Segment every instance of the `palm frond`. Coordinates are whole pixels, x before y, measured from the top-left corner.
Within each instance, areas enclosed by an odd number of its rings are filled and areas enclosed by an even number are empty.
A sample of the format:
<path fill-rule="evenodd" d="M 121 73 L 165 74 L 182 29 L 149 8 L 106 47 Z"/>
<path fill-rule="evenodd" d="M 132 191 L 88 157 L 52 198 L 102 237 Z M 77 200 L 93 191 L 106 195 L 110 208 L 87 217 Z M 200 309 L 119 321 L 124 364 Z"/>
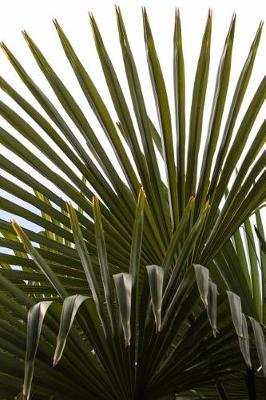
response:
<path fill-rule="evenodd" d="M 14 218 L 21 217 L 21 224 L 0 217 L 0 346 L 0 399 L 33 398 L 126 400 L 131 399 L 255 399 L 262 399 L 265 392 L 266 356 L 265 338 L 266 310 L 266 285 L 265 240 L 261 207 L 266 198 L 265 171 L 265 144 L 266 122 L 262 123 L 255 135 L 252 130 L 266 98 L 266 77 L 262 79 L 251 99 L 242 119 L 236 124 L 251 76 L 262 31 L 260 24 L 236 84 L 233 97 L 225 115 L 236 25 L 235 14 L 231 22 L 218 68 L 206 142 L 203 146 L 203 120 L 207 93 L 211 47 L 212 13 L 208 14 L 195 75 L 189 121 L 186 121 L 185 98 L 185 73 L 180 12 L 176 10 L 173 43 L 173 74 L 174 114 L 170 108 L 169 95 L 147 12 L 143 9 L 144 42 L 158 120 L 150 119 L 135 59 L 120 8 L 116 7 L 119 40 L 131 104 L 127 100 L 117 72 L 94 16 L 89 15 L 96 48 L 112 103 L 105 102 L 60 24 L 54 20 L 55 29 L 74 76 L 101 127 L 95 128 L 72 93 L 27 32 L 23 34 L 35 62 L 62 106 L 62 111 L 55 106 L 5 44 L 1 46 L 12 66 L 33 97 L 31 103 L 1 76 L 0 87 L 18 106 L 16 110 L 0 100 L 0 114 L 8 124 L 6 129 L 0 126 L 0 142 L 15 158 L 0 154 L 0 209 Z M 102 138 L 110 142 L 114 159 L 107 154 Z M 111 106 L 117 116 L 112 117 Z"/>

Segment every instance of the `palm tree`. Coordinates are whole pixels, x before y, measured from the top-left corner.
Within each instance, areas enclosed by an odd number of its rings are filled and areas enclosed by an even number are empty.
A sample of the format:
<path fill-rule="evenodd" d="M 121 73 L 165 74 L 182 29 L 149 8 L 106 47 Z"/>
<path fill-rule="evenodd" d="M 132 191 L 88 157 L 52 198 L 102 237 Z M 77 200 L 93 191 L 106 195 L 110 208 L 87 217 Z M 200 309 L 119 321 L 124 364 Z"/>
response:
<path fill-rule="evenodd" d="M 265 394 L 266 357 L 265 338 L 266 308 L 266 260 L 261 208 L 265 199 L 265 120 L 255 136 L 251 138 L 251 130 L 266 97 L 266 78 L 262 79 L 237 129 L 236 122 L 251 75 L 262 30 L 260 25 L 238 79 L 228 114 L 224 115 L 230 72 L 235 26 L 235 15 L 231 22 L 218 69 L 206 142 L 202 144 L 201 135 L 209 68 L 212 15 L 208 15 L 196 72 L 188 127 L 185 116 L 185 77 L 180 16 L 176 11 L 173 47 L 174 117 L 171 113 L 163 76 L 146 10 L 143 10 L 144 37 L 160 130 L 148 115 L 136 66 L 120 10 L 116 8 L 118 31 L 131 102 L 129 106 L 93 15 L 90 19 L 96 47 L 118 121 L 114 119 L 58 22 L 54 21 L 63 49 L 89 105 L 101 125 L 100 135 L 91 125 L 76 100 L 28 34 L 23 33 L 35 60 L 67 114 L 67 118 L 41 90 L 8 48 L 2 43 L 2 48 L 17 73 L 37 102 L 31 104 L 4 79 L 0 78 L 1 89 L 18 105 L 20 113 L 0 101 L 0 113 L 10 126 L 9 131 L 0 128 L 0 143 L 13 154 L 13 159 L 0 154 L 1 188 L 5 194 L 0 199 L 0 209 L 40 227 L 37 231 L 29 225 L 22 227 L 15 221 L 0 220 L 1 246 L 7 249 L 0 253 L 0 398 L 65 399 L 141 400 L 152 399 L 263 399 Z M 99 139 L 101 133 L 109 140 L 122 171 L 117 170 Z M 200 146 L 203 150 L 202 160 L 198 157 Z M 223 117 L 226 121 L 223 130 L 220 125 Z M 41 159 L 35 152 L 36 147 L 42 154 Z M 162 160 L 166 179 L 162 178 Z"/>

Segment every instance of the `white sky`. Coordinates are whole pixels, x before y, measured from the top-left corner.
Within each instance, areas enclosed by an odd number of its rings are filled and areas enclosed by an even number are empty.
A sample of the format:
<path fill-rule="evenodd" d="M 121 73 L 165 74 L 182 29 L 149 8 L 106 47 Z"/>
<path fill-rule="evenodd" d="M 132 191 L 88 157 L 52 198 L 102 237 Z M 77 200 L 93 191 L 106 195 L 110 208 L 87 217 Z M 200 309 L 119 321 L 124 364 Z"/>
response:
<path fill-rule="evenodd" d="M 219 0 L 183 0 L 177 1 L 169 0 L 135 1 L 123 0 L 118 1 L 104 0 L 95 0 L 91 1 L 79 0 L 62 1 L 58 0 L 35 1 L 31 0 L 2 1 L 0 16 L 0 41 L 4 41 L 47 94 L 58 104 L 56 99 L 32 58 L 20 31 L 25 28 L 38 45 L 67 86 L 71 88 L 71 93 L 77 97 L 80 105 L 94 126 L 98 126 L 95 119 L 82 95 L 62 50 L 51 19 L 56 17 L 71 40 L 100 92 L 109 105 L 110 100 L 94 46 L 87 15 L 88 11 L 93 11 L 123 85 L 125 78 L 119 46 L 115 20 L 114 3 L 121 6 L 129 37 L 139 70 L 148 109 L 152 118 L 156 120 L 156 116 L 147 70 L 141 16 L 141 5 L 146 5 L 169 93 L 171 105 L 173 101 L 172 84 L 172 45 L 174 9 L 177 5 L 180 9 L 182 20 L 184 53 L 186 66 L 187 102 L 189 112 L 193 79 L 200 47 L 202 35 L 209 7 L 213 8 L 213 28 L 210 73 L 203 131 L 206 132 L 215 82 L 215 75 L 232 14 L 236 11 L 237 19 L 231 76 L 228 96 L 229 104 L 235 84 L 261 19 L 266 19 L 266 7 L 265 0 L 244 1 L 238 0 L 225 1 Z M 254 70 L 242 109 L 242 115 L 265 72 L 266 37 L 264 31 Z M 4 56 L 0 52 L 0 74 L 31 102 L 33 98 L 28 94 Z M 255 133 L 265 116 L 266 107 L 264 107 L 254 128 Z M 13 103 L 1 92 L 0 97 L 13 106 Z M 1 118 L 0 125 L 8 127 Z M 7 153 L 0 144 L 0 151 Z M 128 97 L 127 88 L 123 86 Z"/>

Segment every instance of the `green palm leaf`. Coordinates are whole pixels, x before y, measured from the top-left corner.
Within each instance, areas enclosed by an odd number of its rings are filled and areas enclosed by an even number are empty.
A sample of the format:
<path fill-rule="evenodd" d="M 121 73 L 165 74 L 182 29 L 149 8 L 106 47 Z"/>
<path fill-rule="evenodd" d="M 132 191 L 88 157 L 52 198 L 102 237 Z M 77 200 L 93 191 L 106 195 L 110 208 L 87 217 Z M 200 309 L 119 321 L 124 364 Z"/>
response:
<path fill-rule="evenodd" d="M 37 104 L 28 100 L 1 76 L 0 88 L 18 107 L 14 108 L 0 100 L 0 114 L 9 128 L 0 127 L 0 144 L 15 157 L 0 156 L 0 399 L 28 398 L 39 399 L 159 400 L 190 399 L 264 399 L 266 387 L 265 379 L 266 289 L 265 239 L 262 207 L 265 201 L 265 120 L 255 134 L 251 132 L 266 99 L 266 80 L 263 76 L 236 128 L 261 38 L 262 23 L 259 27 L 239 76 L 231 102 L 227 104 L 236 20 L 234 15 L 225 42 L 217 73 L 206 141 L 203 146 L 203 124 L 210 65 L 212 13 L 208 14 L 196 70 L 189 117 L 186 122 L 185 98 L 187 94 L 180 13 L 176 10 L 173 40 L 173 114 L 160 58 L 147 13 L 143 8 L 144 42 L 158 121 L 150 118 L 136 62 L 121 11 L 117 6 L 116 12 L 119 41 L 130 97 L 130 104 L 94 16 L 89 17 L 96 48 L 112 104 L 105 100 L 86 70 L 78 54 L 58 22 L 54 21 L 55 29 L 74 76 L 99 124 L 96 130 L 82 110 L 78 101 L 28 33 L 23 33 L 34 60 L 62 106 L 63 113 L 56 107 L 5 44 L 1 45 L 10 63 Z M 109 156 L 100 139 L 101 134 L 111 144 L 114 156 Z M 117 112 L 113 120 L 111 106 Z M 117 171 L 114 159 L 120 164 Z"/>

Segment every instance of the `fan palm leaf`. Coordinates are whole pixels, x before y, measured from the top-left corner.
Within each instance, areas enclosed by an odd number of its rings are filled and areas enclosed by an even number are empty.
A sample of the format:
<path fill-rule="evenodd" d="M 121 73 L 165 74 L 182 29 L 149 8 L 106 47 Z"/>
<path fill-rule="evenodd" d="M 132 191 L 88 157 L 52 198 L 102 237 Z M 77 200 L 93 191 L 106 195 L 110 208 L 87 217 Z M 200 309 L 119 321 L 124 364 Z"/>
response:
<path fill-rule="evenodd" d="M 254 136 L 252 129 L 266 98 L 266 78 L 261 80 L 237 128 L 236 124 L 250 79 L 262 31 L 261 23 L 239 76 L 227 116 L 225 112 L 232 59 L 236 19 L 233 15 L 218 68 L 206 141 L 203 145 L 203 121 L 210 61 L 212 14 L 208 14 L 195 76 L 189 121 L 186 121 L 185 74 L 180 13 L 176 11 L 173 46 L 174 115 L 171 111 L 163 73 L 147 13 L 143 10 L 144 41 L 158 120 L 151 120 L 142 89 L 137 67 L 120 9 L 116 7 L 119 38 L 131 103 L 126 98 L 117 73 L 93 14 L 89 15 L 97 52 L 116 115 L 116 120 L 58 21 L 53 21 L 63 50 L 88 104 L 99 122 L 100 134 L 92 125 L 77 100 L 27 32 L 22 32 L 33 57 L 61 105 L 60 111 L 31 77 L 10 49 L 2 42 L 2 49 L 35 101 L 30 102 L 1 76 L 0 87 L 18 106 L 13 108 L 0 100 L 0 114 L 8 124 L 8 128 L 0 127 L 0 143 L 15 159 L 0 153 L 1 187 L 0 208 L 13 218 L 21 217 L 21 224 L 0 218 L 0 290 L 0 398 L 47 399 L 120 399 L 183 399 L 214 398 L 262 399 L 265 392 L 266 359 L 265 332 L 266 319 L 264 234 L 261 207 L 265 199 L 265 120 Z M 113 158 L 106 151 L 102 137 L 112 146 Z M 240 157 L 250 141 L 247 151 Z"/>

